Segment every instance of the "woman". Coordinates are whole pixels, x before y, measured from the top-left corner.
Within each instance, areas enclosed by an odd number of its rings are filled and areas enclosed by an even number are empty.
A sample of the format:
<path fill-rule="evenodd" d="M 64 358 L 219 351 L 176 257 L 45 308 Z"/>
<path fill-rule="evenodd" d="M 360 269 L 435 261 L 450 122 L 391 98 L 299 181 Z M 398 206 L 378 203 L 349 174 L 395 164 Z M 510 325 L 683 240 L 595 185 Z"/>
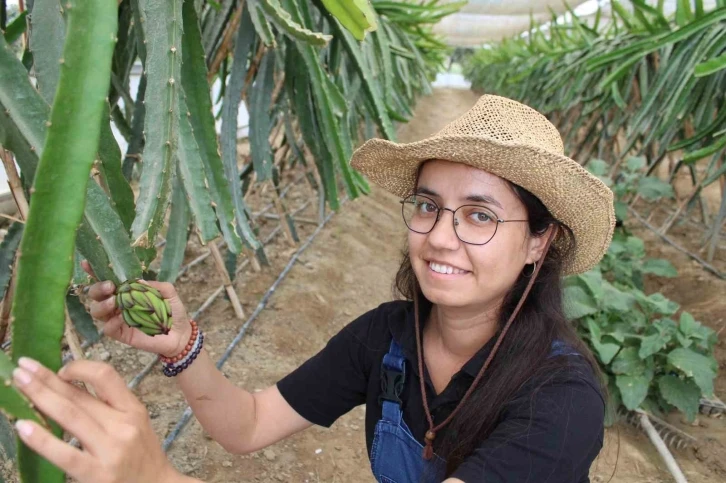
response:
<path fill-rule="evenodd" d="M 106 281 L 90 286 L 91 313 L 104 322 L 106 334 L 132 346 L 166 356 L 167 374 L 175 378 L 205 431 L 231 453 L 252 453 L 315 424 L 327 426 L 355 406 L 366 403 L 366 436 L 373 474 L 380 482 L 586 482 L 590 465 L 602 447 L 604 404 L 595 362 L 564 317 L 560 277 L 585 271 L 599 262 L 610 241 L 615 221 L 611 191 L 563 153 L 562 141 L 555 127 L 533 109 L 508 99 L 486 95 L 464 115 L 427 140 L 401 145 L 382 140 L 370 140 L 353 155 L 352 165 L 386 189 L 402 197 L 402 216 L 409 230 L 408 247 L 395 284 L 405 300 L 386 303 L 358 318 L 331 339 L 323 350 L 273 386 L 253 395 L 224 378 L 201 346 L 203 337 L 190 322 L 172 285 L 151 282 L 171 303 L 174 322 L 172 333 L 152 338 L 123 324 L 113 297 L 114 285 Z M 121 377 L 108 365 L 87 361 L 72 362 L 55 375 L 32 360 L 22 359 L 14 375 L 16 383 L 38 408 L 78 438 L 84 449 L 72 448 L 33 423 L 22 421 L 16 426 L 22 440 L 82 482 L 194 481 L 175 472 L 162 452 L 143 405 L 127 390 Z M 68 382 L 83 381 L 97 389 L 97 400 Z"/>

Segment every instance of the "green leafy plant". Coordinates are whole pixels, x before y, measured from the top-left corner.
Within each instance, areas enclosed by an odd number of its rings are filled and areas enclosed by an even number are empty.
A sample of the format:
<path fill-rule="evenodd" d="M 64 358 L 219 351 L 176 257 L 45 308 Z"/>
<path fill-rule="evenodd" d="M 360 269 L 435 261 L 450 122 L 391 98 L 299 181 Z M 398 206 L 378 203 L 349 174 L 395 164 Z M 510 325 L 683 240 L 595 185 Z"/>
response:
<path fill-rule="evenodd" d="M 679 310 L 680 306 L 660 293 L 645 294 L 643 277 L 647 274 L 674 278 L 678 272 L 668 260 L 646 258 L 644 242 L 622 226 L 617 228 L 608 251 L 598 266 L 589 272 L 566 279 L 564 290 L 568 317 L 575 321 L 579 334 L 590 346 L 606 376 L 610 395 L 608 422 L 613 422 L 617 410 L 621 405 L 630 411 L 640 407 L 659 414 L 675 408 L 683 412 L 690 421 L 697 415 L 701 395 L 711 396 L 718 366 L 713 354 L 713 347 L 717 340 L 715 332 L 696 321 L 690 313 Z M 617 182 L 604 178 L 620 198 L 637 193 L 643 194 L 641 186 L 648 186 L 646 193 L 655 201 L 670 193 L 668 184 L 656 179 L 637 174 L 643 162 L 631 157 Z M 597 175 L 603 176 L 600 162 L 592 160 L 587 167 Z M 651 183 L 641 183 L 647 179 L 652 179 Z"/>

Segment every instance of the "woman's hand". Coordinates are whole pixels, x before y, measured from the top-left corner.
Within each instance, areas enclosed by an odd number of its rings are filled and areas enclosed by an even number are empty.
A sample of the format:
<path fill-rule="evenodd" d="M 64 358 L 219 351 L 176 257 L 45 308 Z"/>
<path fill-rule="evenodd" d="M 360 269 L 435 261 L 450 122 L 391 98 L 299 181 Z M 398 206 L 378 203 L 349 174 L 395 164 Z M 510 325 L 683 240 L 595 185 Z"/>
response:
<path fill-rule="evenodd" d="M 87 294 L 91 300 L 90 311 L 92 317 L 104 323 L 104 333 L 114 339 L 131 346 L 147 351 L 170 357 L 175 356 L 182 352 L 189 341 L 192 329 L 184 306 L 172 284 L 152 281 L 141 281 L 160 291 L 162 297 L 169 301 L 172 311 L 172 318 L 173 324 L 169 333 L 164 335 L 149 336 L 137 329 L 126 325 L 116 304 L 115 295 L 116 286 L 110 280 L 93 284 L 87 287 Z M 81 263 L 85 271 L 94 276 L 89 264 L 85 260 Z"/>
<path fill-rule="evenodd" d="M 109 483 L 152 482 L 165 483 L 193 481 L 176 472 L 166 457 L 152 428 L 146 408 L 127 388 L 122 377 L 108 364 L 87 360 L 71 362 L 56 374 L 31 359 L 21 358 L 13 374 L 15 384 L 33 403 L 38 409 L 78 439 L 83 449 L 76 448 L 57 438 L 39 424 L 25 420 L 17 421 L 16 426 L 19 436 L 25 444 L 73 477 L 81 483 Z M 92 386 L 98 395 L 98 400 L 69 381 L 81 381 Z"/>

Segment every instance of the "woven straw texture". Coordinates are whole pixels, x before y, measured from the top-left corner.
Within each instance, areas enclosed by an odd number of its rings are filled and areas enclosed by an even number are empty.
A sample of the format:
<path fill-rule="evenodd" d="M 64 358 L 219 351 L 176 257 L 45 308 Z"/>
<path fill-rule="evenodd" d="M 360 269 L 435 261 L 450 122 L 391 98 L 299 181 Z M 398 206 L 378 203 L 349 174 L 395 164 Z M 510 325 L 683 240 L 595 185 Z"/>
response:
<path fill-rule="evenodd" d="M 467 164 L 494 174 L 526 189 L 538 197 L 556 218 L 572 230 L 576 245 L 564 266 L 565 275 L 585 272 L 596 265 L 606 252 L 612 238 L 615 222 L 613 194 L 607 186 L 573 160 L 565 156 L 561 137 L 555 126 L 534 109 L 513 100 L 493 95 L 483 95 L 471 109 L 433 136 L 416 142 L 400 144 L 381 139 L 370 139 L 353 154 L 351 165 L 371 180 L 397 196 L 405 197 L 414 190 L 418 167 L 422 161 L 437 159 Z M 561 249 L 568 249 L 566 237 L 558 237 L 553 244 Z"/>

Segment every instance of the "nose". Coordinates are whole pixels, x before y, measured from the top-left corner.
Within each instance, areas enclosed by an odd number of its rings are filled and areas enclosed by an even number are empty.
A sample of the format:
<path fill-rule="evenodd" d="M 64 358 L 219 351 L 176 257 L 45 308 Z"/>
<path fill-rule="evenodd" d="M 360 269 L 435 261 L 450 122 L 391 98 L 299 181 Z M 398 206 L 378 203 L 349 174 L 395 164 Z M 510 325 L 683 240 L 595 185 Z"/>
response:
<path fill-rule="evenodd" d="M 452 210 L 445 208 L 440 211 L 438 220 L 432 231 L 428 235 L 428 243 L 435 248 L 450 250 L 455 250 L 459 248 L 461 243 L 454 229 L 455 218 Z M 452 218 L 451 223 L 448 218 L 449 214 Z"/>

